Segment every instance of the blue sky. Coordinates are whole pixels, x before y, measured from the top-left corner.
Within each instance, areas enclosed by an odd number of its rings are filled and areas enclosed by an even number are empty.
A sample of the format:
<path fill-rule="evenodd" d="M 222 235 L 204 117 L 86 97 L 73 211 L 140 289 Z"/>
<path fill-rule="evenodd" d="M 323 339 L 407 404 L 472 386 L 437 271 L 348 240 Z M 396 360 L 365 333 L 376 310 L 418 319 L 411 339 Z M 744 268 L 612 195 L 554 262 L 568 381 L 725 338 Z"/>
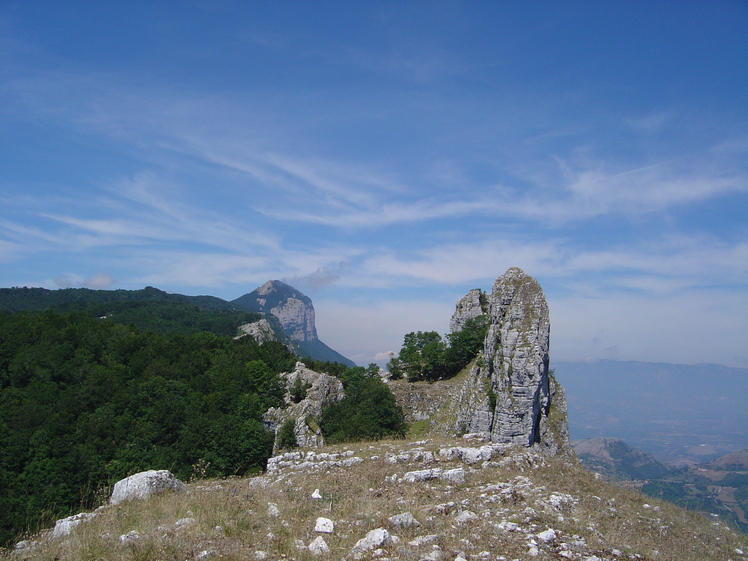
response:
<path fill-rule="evenodd" d="M 363 366 L 399 350 L 404 333 L 420 329 L 446 333 L 455 302 L 471 288 L 490 289 L 495 278 L 516 265 L 540 281 L 552 311 L 552 360 L 618 359 L 686 363 L 713 362 L 748 368 L 748 2 L 581 2 L 47 2 L 3 0 L 0 11 L 0 286 L 86 287 L 135 289 L 150 285 L 172 292 L 234 299 L 273 278 L 291 283 L 314 299 L 320 339 Z"/>

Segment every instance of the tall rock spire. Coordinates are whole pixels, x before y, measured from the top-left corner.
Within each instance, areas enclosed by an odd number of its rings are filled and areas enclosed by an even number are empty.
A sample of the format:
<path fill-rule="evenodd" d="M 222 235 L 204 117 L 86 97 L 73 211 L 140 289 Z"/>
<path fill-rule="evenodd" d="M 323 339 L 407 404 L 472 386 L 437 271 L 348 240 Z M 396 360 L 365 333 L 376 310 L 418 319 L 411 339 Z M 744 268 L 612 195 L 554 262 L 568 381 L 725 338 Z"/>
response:
<path fill-rule="evenodd" d="M 494 442 L 529 446 L 540 443 L 553 448 L 568 449 L 568 433 L 562 392 L 549 374 L 549 351 L 550 325 L 548 305 L 542 290 L 537 281 L 518 268 L 511 268 L 495 281 L 489 301 L 489 327 L 485 338 L 483 357 L 471 371 L 459 398 L 458 429 L 484 434 Z M 551 426 L 548 421 L 554 394 L 558 394 L 556 404 L 564 412 L 559 416 L 557 425 Z"/>

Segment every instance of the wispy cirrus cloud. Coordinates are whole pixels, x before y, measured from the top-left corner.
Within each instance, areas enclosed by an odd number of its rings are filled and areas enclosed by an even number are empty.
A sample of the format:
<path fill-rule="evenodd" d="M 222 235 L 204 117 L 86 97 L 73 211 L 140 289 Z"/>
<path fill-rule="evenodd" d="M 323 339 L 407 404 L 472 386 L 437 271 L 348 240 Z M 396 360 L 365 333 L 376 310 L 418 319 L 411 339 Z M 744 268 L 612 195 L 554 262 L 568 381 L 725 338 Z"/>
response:
<path fill-rule="evenodd" d="M 399 253 L 386 251 L 365 257 L 360 264 L 360 275 L 390 279 L 392 283 L 433 283 L 458 285 L 492 278 L 498 271 L 516 265 L 573 292 L 593 294 L 608 291 L 638 290 L 649 294 L 718 286 L 737 289 L 745 286 L 745 277 L 748 272 L 748 243 L 741 241 L 730 243 L 711 238 L 682 236 L 635 243 L 627 243 L 599 250 L 581 249 L 572 239 L 559 239 L 530 241 L 520 237 L 478 240 L 473 242 L 438 245 L 420 250 Z"/>

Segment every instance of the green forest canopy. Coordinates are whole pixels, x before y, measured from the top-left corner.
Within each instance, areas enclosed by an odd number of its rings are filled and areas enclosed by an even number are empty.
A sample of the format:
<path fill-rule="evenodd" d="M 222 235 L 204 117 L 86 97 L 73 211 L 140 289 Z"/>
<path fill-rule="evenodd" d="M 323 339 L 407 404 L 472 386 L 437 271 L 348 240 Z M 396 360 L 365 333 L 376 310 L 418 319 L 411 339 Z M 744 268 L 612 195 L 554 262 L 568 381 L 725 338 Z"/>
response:
<path fill-rule="evenodd" d="M 169 469 L 178 477 L 242 475 L 263 469 L 272 451 L 274 435 L 263 425 L 262 415 L 270 406 L 284 406 L 285 385 L 279 373 L 292 370 L 298 358 L 281 342 L 256 343 L 250 336 L 238 339 L 195 329 L 210 326 L 220 332 L 225 328 L 226 311 L 206 312 L 184 303 L 125 303 L 116 316 L 128 316 L 151 331 L 143 331 L 131 322 L 120 323 L 82 311 L 63 314 L 51 311 L 0 313 L 0 505 L 0 544 L 8 544 L 26 529 L 35 530 L 39 525 L 101 503 L 113 482 L 145 469 Z M 366 370 L 304 359 L 308 364 L 342 378 L 348 394 L 337 412 L 326 411 L 319 425 L 334 440 L 374 438 L 405 433 L 402 412 L 386 386 Z"/>

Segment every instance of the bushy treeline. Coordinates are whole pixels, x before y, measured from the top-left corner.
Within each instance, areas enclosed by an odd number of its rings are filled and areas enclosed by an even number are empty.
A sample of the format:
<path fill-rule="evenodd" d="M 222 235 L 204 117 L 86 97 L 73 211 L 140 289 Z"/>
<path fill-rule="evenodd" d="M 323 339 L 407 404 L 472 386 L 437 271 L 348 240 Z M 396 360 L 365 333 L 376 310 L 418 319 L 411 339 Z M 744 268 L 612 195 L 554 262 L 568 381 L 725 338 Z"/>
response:
<path fill-rule="evenodd" d="M 407 429 L 402 409 L 396 402 L 394 395 L 378 375 L 378 368 L 374 364 L 367 369 L 361 367 L 349 368 L 338 375 L 344 387 L 345 398 L 339 402 L 328 405 L 321 411 L 320 426 L 327 443 L 363 440 L 374 440 L 386 437 L 404 437 Z"/>
<path fill-rule="evenodd" d="M 273 435 L 262 424 L 262 415 L 268 407 L 281 405 L 285 390 L 278 373 L 292 369 L 296 358 L 282 343 L 270 342 L 259 346 L 250 336 L 238 340 L 205 332 L 191 334 L 142 332 L 133 325 L 122 325 L 81 312 L 64 315 L 48 312 L 0 314 L 0 505 L 0 543 L 7 543 L 16 533 L 36 523 L 42 510 L 54 518 L 102 500 L 97 492 L 129 474 L 146 469 L 170 469 L 179 477 L 188 479 L 195 473 L 211 476 L 242 474 L 263 468 L 272 450 Z"/>
<path fill-rule="evenodd" d="M 407 333 L 404 337 L 404 343 L 398 356 L 391 359 L 387 367 L 394 379 L 405 376 L 410 381 L 447 379 L 456 375 L 482 350 L 488 325 L 487 316 L 482 315 L 466 321 L 462 330 L 448 334 L 444 339 L 436 331 Z"/>

